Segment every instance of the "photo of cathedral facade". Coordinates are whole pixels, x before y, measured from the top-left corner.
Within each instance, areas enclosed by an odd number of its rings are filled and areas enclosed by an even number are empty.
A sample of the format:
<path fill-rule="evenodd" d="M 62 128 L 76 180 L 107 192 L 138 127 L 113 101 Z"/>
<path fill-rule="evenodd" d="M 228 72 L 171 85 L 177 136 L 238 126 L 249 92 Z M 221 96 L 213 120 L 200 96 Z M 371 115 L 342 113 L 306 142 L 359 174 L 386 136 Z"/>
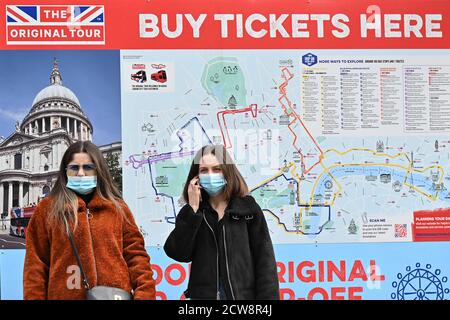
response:
<path fill-rule="evenodd" d="M 29 111 L 22 121 L 16 123 L 15 130 L 8 137 L 0 139 L 0 210 L 6 223 L 5 230 L 9 229 L 8 222 L 12 208 L 32 206 L 48 194 L 55 183 L 59 168 L 60 162 L 64 153 L 70 144 L 77 141 L 92 141 L 94 130 L 93 125 L 84 111 L 77 97 L 73 91 L 63 85 L 62 76 L 58 63 L 55 58 L 53 67 L 49 68 L 50 74 L 49 85 L 36 94 Z M 121 141 L 99 146 L 105 157 L 108 153 L 117 155 L 120 163 L 121 149 Z"/>

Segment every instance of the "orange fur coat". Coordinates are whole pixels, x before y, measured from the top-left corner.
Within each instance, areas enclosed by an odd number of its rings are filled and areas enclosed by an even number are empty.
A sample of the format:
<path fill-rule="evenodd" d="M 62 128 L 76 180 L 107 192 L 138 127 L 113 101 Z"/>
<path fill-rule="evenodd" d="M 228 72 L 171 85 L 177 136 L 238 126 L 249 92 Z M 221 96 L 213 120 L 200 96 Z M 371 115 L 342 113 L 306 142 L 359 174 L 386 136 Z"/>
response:
<path fill-rule="evenodd" d="M 110 201 L 104 200 L 96 193 L 88 205 L 92 217 L 88 219 L 86 205 L 82 199 L 78 197 L 78 225 L 74 233 L 75 242 L 91 287 L 101 285 L 120 288 L 134 293 L 134 299 L 155 299 L 155 283 L 150 265 L 150 258 L 144 247 L 144 240 L 127 205 L 122 200 L 120 203 L 130 223 L 126 222 Z M 85 299 L 86 295 L 79 269 L 66 232 L 62 227 L 50 222 L 48 217 L 52 204 L 52 198 L 46 198 L 39 203 L 28 225 L 26 236 L 26 252 L 23 281 L 24 289 L 24 299 Z"/>

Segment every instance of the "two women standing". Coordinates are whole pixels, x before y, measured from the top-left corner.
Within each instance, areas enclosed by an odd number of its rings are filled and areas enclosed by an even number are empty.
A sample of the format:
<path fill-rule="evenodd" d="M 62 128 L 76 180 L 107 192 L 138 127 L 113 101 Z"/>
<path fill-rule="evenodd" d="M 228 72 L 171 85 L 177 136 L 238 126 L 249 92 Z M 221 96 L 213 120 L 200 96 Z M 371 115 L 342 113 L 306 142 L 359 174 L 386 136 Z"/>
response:
<path fill-rule="evenodd" d="M 128 207 L 115 187 L 106 164 L 99 149 L 91 142 L 78 142 L 71 145 L 64 154 L 56 183 L 49 196 L 39 203 L 30 221 L 26 236 L 26 253 L 24 271 L 24 299 L 87 299 L 92 288 L 120 290 L 135 299 L 155 299 L 155 283 L 150 265 L 150 258 L 145 249 L 143 238 Z M 275 257 L 266 221 L 260 207 L 250 195 L 246 183 L 223 146 L 205 146 L 195 156 L 182 194 L 187 203 L 179 212 L 174 230 L 170 234 L 164 246 L 165 251 L 169 257 L 181 262 L 192 262 L 188 288 L 185 292 L 185 297 L 193 299 L 240 299 L 279 299 L 279 290 Z"/>

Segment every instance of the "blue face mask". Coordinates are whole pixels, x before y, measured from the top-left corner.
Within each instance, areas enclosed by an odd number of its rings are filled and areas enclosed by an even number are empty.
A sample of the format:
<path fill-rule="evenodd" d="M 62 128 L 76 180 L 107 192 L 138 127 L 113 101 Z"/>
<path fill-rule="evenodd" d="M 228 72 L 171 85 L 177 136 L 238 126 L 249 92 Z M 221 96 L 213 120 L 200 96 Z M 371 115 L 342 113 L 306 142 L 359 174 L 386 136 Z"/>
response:
<path fill-rule="evenodd" d="M 199 176 L 199 180 L 200 184 L 210 196 L 214 196 L 220 193 L 223 189 L 227 182 L 226 181 L 221 173 L 216 173 L 218 174 L 200 174 Z"/>
<path fill-rule="evenodd" d="M 97 186 L 97 176 L 68 176 L 68 181 L 66 186 L 72 190 L 78 193 L 83 195 L 88 194 Z"/>

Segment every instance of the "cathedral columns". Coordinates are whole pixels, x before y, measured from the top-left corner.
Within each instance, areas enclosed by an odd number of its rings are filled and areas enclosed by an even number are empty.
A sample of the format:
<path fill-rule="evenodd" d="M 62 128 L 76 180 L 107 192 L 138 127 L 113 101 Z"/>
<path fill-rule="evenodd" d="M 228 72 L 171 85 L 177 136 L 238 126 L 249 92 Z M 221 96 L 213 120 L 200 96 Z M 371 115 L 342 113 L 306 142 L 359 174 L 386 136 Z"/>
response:
<path fill-rule="evenodd" d="M 57 162 L 59 165 L 62 159 L 61 150 L 61 142 L 57 142 L 56 146 L 57 158 Z"/>
<path fill-rule="evenodd" d="M 74 139 L 77 140 L 79 139 L 78 134 L 78 128 L 77 121 L 78 120 L 74 119 Z"/>
<path fill-rule="evenodd" d="M 84 124 L 82 123 L 81 122 L 80 127 L 81 140 L 87 140 L 86 138 L 86 134 L 84 130 L 85 128 Z"/>
<path fill-rule="evenodd" d="M 9 215 L 13 205 L 13 182 L 8 182 L 8 215 Z"/>
<path fill-rule="evenodd" d="M 67 133 L 72 139 L 85 141 L 92 140 L 92 129 L 84 120 L 77 118 L 73 117 L 64 115 L 64 116 L 55 115 L 55 116 L 44 117 L 28 122 L 25 126 L 24 132 L 28 132 L 28 134 L 38 135 L 52 131 L 59 128 L 65 129 Z M 36 127 L 38 129 L 35 133 Z"/>
<path fill-rule="evenodd" d="M 0 182 L 0 214 L 3 213 L 4 207 L 4 201 L 3 203 L 4 197 L 4 187 L 3 182 Z"/>
<path fill-rule="evenodd" d="M 36 202 L 34 196 L 34 189 L 32 184 L 30 182 L 29 187 L 29 202 L 30 206 L 33 202 Z"/>
<path fill-rule="evenodd" d="M 32 172 L 34 171 L 35 163 L 35 158 L 34 153 L 35 155 L 35 149 L 31 149 L 30 152 L 30 171 Z"/>
<path fill-rule="evenodd" d="M 18 206 L 22 208 L 23 206 L 23 182 L 21 182 L 23 181 L 19 182 L 19 193 Z"/>
<path fill-rule="evenodd" d="M 55 160 L 56 147 L 52 141 L 52 145 L 51 158 L 49 160 L 50 164 L 50 168 L 52 168 L 49 170 L 54 169 L 55 169 L 56 159 Z"/>

